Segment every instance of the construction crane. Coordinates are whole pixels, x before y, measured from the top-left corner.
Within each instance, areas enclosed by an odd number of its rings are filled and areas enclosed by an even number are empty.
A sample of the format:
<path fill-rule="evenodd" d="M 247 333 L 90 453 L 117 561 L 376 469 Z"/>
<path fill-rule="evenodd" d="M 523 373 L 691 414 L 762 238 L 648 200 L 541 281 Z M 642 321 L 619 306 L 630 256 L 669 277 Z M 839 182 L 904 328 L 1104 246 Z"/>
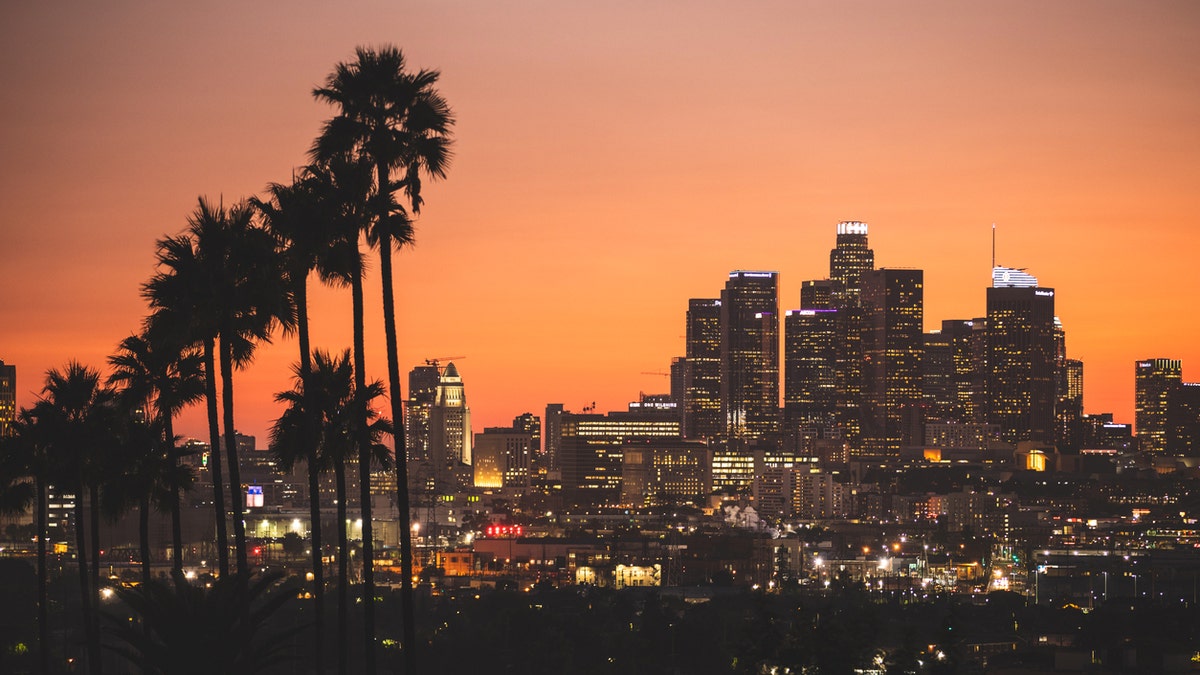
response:
<path fill-rule="evenodd" d="M 656 371 L 643 371 L 639 374 L 644 375 L 653 375 L 669 377 L 671 374 L 670 372 Z"/>
<path fill-rule="evenodd" d="M 442 373 L 443 369 L 440 362 L 446 362 L 468 358 L 465 356 L 445 356 L 441 357 L 424 358 L 425 365 L 435 367 L 440 375 Z"/>

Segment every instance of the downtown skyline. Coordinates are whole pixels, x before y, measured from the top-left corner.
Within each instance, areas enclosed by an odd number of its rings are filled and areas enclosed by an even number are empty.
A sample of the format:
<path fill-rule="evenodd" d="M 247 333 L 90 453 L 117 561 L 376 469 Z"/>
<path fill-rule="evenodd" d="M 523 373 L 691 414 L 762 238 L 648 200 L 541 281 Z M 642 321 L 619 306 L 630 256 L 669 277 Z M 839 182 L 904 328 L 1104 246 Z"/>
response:
<path fill-rule="evenodd" d="M 1184 381 L 1196 381 L 1199 275 L 1188 274 L 1200 245 L 1196 227 L 1200 102 L 1200 49 L 1189 40 L 1200 14 L 1192 5 L 1075 3 L 982 10 L 945 4 L 735 8 L 714 4 L 595 10 L 535 4 L 515 8 L 404 6 L 346 17 L 316 7 L 282 18 L 242 8 L 238 27 L 219 21 L 223 13 L 118 3 L 110 8 L 8 8 L 1 50 L 17 81 L 5 92 L 2 268 L 6 269 L 0 359 L 18 367 L 18 405 L 30 405 L 46 370 L 73 358 L 98 368 L 148 311 L 137 290 L 153 271 L 154 239 L 181 231 L 198 194 L 233 202 L 291 176 L 328 109 L 310 100 L 329 63 L 348 57 L 355 44 L 397 44 L 417 66 L 441 69 L 443 91 L 457 112 L 456 156 L 445 181 L 428 185 L 416 245 L 397 256 L 401 369 L 455 353 L 478 431 L 554 402 L 617 411 L 640 392 L 666 392 L 666 379 L 640 373 L 667 370 L 672 357 L 683 355 L 687 299 L 712 296 L 732 269 L 766 269 L 780 272 L 780 311 L 799 307 L 800 282 L 824 277 L 833 225 L 846 219 L 869 222 L 877 266 L 925 269 L 925 329 L 983 314 L 991 269 L 991 224 L 998 224 L 997 264 L 1025 268 L 1057 291 L 1070 356 L 1085 361 L 1085 409 L 1133 422 L 1134 362 L 1146 358 L 1181 359 Z M 271 395 L 289 387 L 294 338 L 278 336 L 239 378 L 238 427 L 261 438 L 279 410 Z M 350 344 L 348 292 L 314 289 L 314 346 L 338 351 Z M 386 373 L 377 306 L 368 306 L 368 378 Z M 203 438 L 202 410 L 190 410 L 178 431 Z M 378 270 L 371 267 L 366 296 L 378 297 Z"/>

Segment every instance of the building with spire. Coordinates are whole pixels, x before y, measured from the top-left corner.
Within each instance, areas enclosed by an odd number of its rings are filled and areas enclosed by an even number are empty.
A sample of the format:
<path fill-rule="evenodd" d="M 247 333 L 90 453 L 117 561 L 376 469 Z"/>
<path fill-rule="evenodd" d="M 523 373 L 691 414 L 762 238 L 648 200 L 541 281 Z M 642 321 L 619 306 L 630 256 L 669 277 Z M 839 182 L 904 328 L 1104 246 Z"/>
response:
<path fill-rule="evenodd" d="M 450 361 L 441 373 L 429 417 L 429 445 L 431 458 L 439 484 L 443 478 L 463 472 L 472 462 L 472 438 L 470 422 L 470 411 L 466 401 L 463 381 L 454 363 Z"/>

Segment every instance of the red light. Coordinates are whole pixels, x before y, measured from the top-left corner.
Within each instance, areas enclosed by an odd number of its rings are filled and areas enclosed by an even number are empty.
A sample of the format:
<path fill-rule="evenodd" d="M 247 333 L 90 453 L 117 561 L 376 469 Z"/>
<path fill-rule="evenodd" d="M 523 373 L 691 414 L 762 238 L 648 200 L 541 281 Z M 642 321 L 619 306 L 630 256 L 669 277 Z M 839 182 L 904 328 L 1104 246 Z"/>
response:
<path fill-rule="evenodd" d="M 262 554 L 261 553 L 261 547 L 256 546 L 253 551 L 253 554 L 257 556 Z"/>

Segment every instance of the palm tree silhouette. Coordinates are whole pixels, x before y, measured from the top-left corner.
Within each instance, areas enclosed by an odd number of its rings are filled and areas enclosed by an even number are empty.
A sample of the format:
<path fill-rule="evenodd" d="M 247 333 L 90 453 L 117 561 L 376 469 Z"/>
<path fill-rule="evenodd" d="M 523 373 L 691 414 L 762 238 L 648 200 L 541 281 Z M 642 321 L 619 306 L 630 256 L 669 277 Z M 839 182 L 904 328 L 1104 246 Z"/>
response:
<path fill-rule="evenodd" d="M 272 427 L 271 448 L 284 464 L 295 459 L 300 435 L 313 434 L 320 468 L 334 471 L 337 499 L 338 571 L 338 667 L 340 674 L 346 671 L 347 646 L 346 642 L 349 572 L 345 466 L 361 460 L 356 450 L 362 437 L 368 440 L 369 460 L 387 467 L 388 451 L 381 441 L 382 436 L 393 432 L 389 421 L 378 416 L 371 404 L 384 393 L 382 382 L 373 382 L 360 391 L 354 384 L 355 378 L 348 349 L 336 358 L 317 349 L 312 355 L 311 368 L 306 375 L 298 365 L 295 369 L 295 388 L 276 394 L 276 400 L 289 405 Z M 365 429 L 359 429 L 365 419 Z"/>
<path fill-rule="evenodd" d="M 435 70 L 408 71 L 402 51 L 387 45 L 379 50 L 357 48 L 355 62 L 338 64 L 323 86 L 314 90 L 314 96 L 337 107 L 337 114 L 326 123 L 312 150 L 317 160 L 342 155 L 356 155 L 371 161 L 375 170 L 375 191 L 371 201 L 372 221 L 368 236 L 379 249 L 392 418 L 403 419 L 391 260 L 392 248 L 412 242 L 412 225 L 407 213 L 393 200 L 394 191 L 404 188 L 415 216 L 421 208 L 421 175 L 443 178 L 450 158 L 450 129 L 455 121 L 448 104 L 434 87 L 441 74 Z M 412 550 L 405 441 L 403 433 L 396 436 L 397 498 L 400 516 L 404 645 L 406 672 L 415 673 L 412 576 Z M 374 669 L 374 614 L 368 603 L 366 620 L 367 632 L 367 668 Z M 373 597 L 373 573 L 368 566 L 364 575 L 364 597 Z M 364 529 L 364 558 L 369 560 L 370 543 Z M 400 181 L 391 179 L 393 171 L 404 176 Z"/>
<path fill-rule="evenodd" d="M 333 285 L 347 285 L 357 263 L 357 244 L 343 236 L 338 222 L 341 208 L 319 168 L 308 168 L 289 185 L 273 183 L 267 187 L 267 199 L 251 198 L 251 203 L 261 215 L 265 228 L 279 240 L 284 267 L 295 304 L 297 333 L 300 353 L 298 380 L 303 381 L 311 371 L 311 353 L 307 304 L 307 281 L 311 272 L 316 271 L 322 280 Z M 319 475 L 323 468 L 318 465 L 314 420 L 307 417 L 301 422 L 308 428 L 285 447 L 277 449 L 281 462 L 289 469 L 299 459 L 307 465 L 311 528 L 311 557 L 315 614 L 314 646 L 317 671 L 323 668 L 324 567 L 322 561 L 323 544 L 321 523 Z"/>
<path fill-rule="evenodd" d="M 53 369 L 47 371 L 45 385 L 36 412 L 38 425 L 44 425 L 51 482 L 62 489 L 74 491 L 75 540 L 89 670 L 94 675 L 100 672 L 100 646 L 97 608 L 99 567 L 99 497 L 105 451 L 111 447 L 112 431 L 115 415 L 113 391 L 101 385 L 99 372 L 72 360 L 63 370 Z M 89 573 L 84 503 L 85 490 L 88 496 L 91 531 L 91 551 L 92 565 Z"/>
<path fill-rule="evenodd" d="M 34 509 L 34 520 L 36 535 L 36 560 L 38 623 L 38 655 L 39 673 L 46 675 L 49 671 L 49 653 L 47 540 L 48 504 L 47 494 L 45 429 L 38 424 L 38 417 L 34 410 L 22 407 L 10 428 L 10 436 L 0 437 L 0 514 L 22 514 L 32 505 Z"/>
<path fill-rule="evenodd" d="M 122 340 L 116 353 L 108 358 L 112 371 L 108 378 L 108 384 L 123 386 L 122 395 L 128 407 L 142 407 L 158 434 L 151 452 L 138 463 L 147 471 L 148 494 L 157 504 L 171 514 L 173 571 L 182 571 L 182 533 L 180 509 L 180 491 L 189 488 L 194 478 L 190 470 L 179 463 L 180 454 L 176 447 L 172 420 L 184 407 L 200 400 L 204 394 L 202 358 L 199 352 L 184 345 L 182 339 L 156 314 L 147 319 L 147 326 L 141 335 L 132 335 Z"/>
<path fill-rule="evenodd" d="M 212 375 L 213 343 L 219 338 L 218 356 L 222 386 L 221 404 L 233 516 L 236 561 L 238 570 L 247 570 L 244 506 L 234 420 L 233 371 L 251 362 L 257 342 L 268 342 L 275 325 L 294 326 L 294 318 L 273 236 L 253 223 L 253 210 L 244 201 L 226 209 L 222 204 L 215 207 L 201 197 L 184 234 L 160 241 L 159 263 L 171 271 L 156 274 L 145 288 L 153 308 L 163 310 L 178 326 L 180 306 L 189 309 L 193 336 L 204 343 L 211 433 L 215 436 L 215 379 Z M 223 526 L 223 505 L 218 520 L 218 540 Z M 220 480 L 219 467 L 214 464 L 214 484 Z M 214 456 L 219 450 L 219 443 L 213 442 Z M 227 556 L 220 571 L 227 572 Z"/>

